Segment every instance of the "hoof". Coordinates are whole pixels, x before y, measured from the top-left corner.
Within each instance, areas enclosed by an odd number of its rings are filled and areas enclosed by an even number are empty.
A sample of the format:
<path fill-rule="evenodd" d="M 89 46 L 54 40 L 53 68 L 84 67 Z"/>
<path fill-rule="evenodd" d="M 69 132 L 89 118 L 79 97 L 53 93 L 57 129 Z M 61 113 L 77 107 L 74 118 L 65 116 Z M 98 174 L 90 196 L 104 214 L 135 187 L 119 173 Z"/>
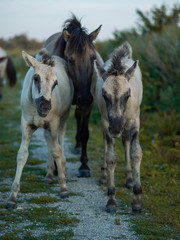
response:
<path fill-rule="evenodd" d="M 90 171 L 88 170 L 79 170 L 79 173 L 77 175 L 78 178 L 83 177 L 81 178 L 86 178 L 90 177 Z"/>
<path fill-rule="evenodd" d="M 74 149 L 73 153 L 77 155 L 80 155 L 82 150 L 81 148 L 74 148 Z"/>
<path fill-rule="evenodd" d="M 130 183 L 128 184 L 126 183 L 125 187 L 128 189 L 133 189 L 133 182 L 131 185 Z"/>
<path fill-rule="evenodd" d="M 115 213 L 117 209 L 117 205 L 115 200 L 113 199 L 109 199 L 106 206 L 106 212 L 109 213 Z"/>
<path fill-rule="evenodd" d="M 64 191 L 60 193 L 61 200 L 62 199 L 64 199 L 69 197 L 69 192 L 68 191 Z"/>
<path fill-rule="evenodd" d="M 7 209 L 16 209 L 17 207 L 17 203 L 15 202 L 9 201 L 8 203 L 7 201 L 6 208 Z"/>
<path fill-rule="evenodd" d="M 113 206 L 106 206 L 106 212 L 109 213 L 115 213 L 117 210 L 117 206 L 111 205 Z"/>
<path fill-rule="evenodd" d="M 126 181 L 126 188 L 131 189 L 133 188 L 133 182 L 132 178 L 128 178 Z"/>
<path fill-rule="evenodd" d="M 141 213 L 142 209 L 142 201 L 137 200 L 133 200 L 132 205 L 132 211 L 135 213 Z"/>

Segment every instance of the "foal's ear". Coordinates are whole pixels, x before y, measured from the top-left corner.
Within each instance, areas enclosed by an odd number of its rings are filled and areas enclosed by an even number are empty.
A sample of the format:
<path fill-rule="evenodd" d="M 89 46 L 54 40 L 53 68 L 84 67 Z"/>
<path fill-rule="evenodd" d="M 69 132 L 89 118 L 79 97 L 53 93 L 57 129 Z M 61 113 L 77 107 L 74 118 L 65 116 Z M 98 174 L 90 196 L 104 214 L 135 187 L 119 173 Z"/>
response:
<path fill-rule="evenodd" d="M 65 41 L 68 42 L 71 36 L 71 35 L 68 31 L 68 30 L 64 28 L 63 31 L 63 36 Z"/>
<path fill-rule="evenodd" d="M 101 29 L 102 25 L 100 25 L 99 28 L 98 28 L 89 34 L 90 40 L 93 41 L 96 39 Z"/>
<path fill-rule="evenodd" d="M 33 67 L 34 68 L 39 65 L 39 62 L 33 57 L 28 54 L 24 51 L 22 51 L 22 55 L 24 60 L 26 63 L 28 67 Z"/>
<path fill-rule="evenodd" d="M 136 60 L 132 66 L 125 72 L 125 76 L 127 79 L 129 81 L 133 75 L 135 71 L 137 66 L 138 66 L 138 62 L 140 61 Z"/>

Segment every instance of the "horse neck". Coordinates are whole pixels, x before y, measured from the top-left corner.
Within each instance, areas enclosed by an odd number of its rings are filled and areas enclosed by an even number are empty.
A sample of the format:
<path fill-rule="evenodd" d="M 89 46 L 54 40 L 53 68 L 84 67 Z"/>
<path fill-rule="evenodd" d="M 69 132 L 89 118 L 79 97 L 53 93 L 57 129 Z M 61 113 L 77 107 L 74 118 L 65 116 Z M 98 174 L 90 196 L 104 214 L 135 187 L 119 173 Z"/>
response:
<path fill-rule="evenodd" d="M 61 34 L 57 40 L 54 47 L 54 51 L 53 54 L 54 54 L 64 59 L 65 59 L 64 53 L 66 45 L 66 42 L 63 37 L 62 34 Z"/>

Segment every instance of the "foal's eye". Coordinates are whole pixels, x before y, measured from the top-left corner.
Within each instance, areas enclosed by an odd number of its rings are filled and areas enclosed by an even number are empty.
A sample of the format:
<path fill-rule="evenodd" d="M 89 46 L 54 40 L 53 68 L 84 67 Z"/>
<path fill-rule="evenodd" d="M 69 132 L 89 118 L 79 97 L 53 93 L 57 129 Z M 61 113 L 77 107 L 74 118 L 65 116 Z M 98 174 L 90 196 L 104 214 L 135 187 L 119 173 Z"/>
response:
<path fill-rule="evenodd" d="M 35 73 L 34 78 L 35 83 L 38 83 L 40 81 L 40 77 L 37 73 L 36 75 Z"/>

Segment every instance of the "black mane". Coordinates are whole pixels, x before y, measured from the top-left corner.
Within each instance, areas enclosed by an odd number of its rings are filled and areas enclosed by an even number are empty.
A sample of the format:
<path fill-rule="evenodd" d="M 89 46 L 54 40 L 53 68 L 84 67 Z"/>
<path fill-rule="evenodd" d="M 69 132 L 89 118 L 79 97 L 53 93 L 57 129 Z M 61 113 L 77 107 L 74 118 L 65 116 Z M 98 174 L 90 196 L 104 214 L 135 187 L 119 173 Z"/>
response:
<path fill-rule="evenodd" d="M 105 73 L 109 76 L 110 75 L 114 75 L 116 76 L 124 74 L 126 70 L 126 67 L 124 65 L 122 60 L 125 58 L 131 58 L 131 46 L 127 43 L 125 43 L 122 45 L 114 51 L 111 60 L 111 65 L 107 72 Z"/>
<path fill-rule="evenodd" d="M 87 46 L 91 47 L 93 46 L 92 41 L 91 41 L 86 28 L 81 26 L 81 24 L 80 20 L 77 19 L 75 15 L 72 15 L 72 18 L 66 20 L 63 26 L 71 35 L 71 38 L 69 44 L 70 44 L 69 48 L 72 49 L 72 52 L 77 52 L 75 53 L 81 54 L 84 48 L 84 46 L 89 45 Z"/>

